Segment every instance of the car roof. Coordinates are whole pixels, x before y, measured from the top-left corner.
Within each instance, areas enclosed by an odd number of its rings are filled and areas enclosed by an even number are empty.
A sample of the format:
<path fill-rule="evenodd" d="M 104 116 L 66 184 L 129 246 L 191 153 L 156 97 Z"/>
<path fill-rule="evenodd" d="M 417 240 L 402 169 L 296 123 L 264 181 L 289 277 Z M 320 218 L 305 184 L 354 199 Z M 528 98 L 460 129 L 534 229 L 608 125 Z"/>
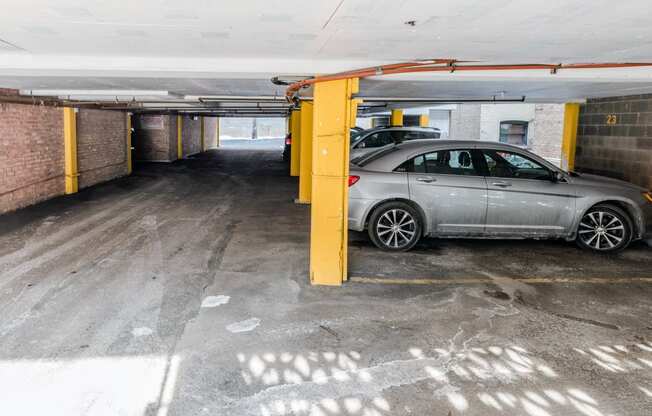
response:
<path fill-rule="evenodd" d="M 383 130 L 406 130 L 427 131 L 440 131 L 440 129 L 435 127 L 410 126 L 380 126 L 369 129 L 364 130 L 365 133 L 378 131 Z"/>
<path fill-rule="evenodd" d="M 439 140 L 417 139 L 403 142 L 399 144 L 392 144 L 379 148 L 378 152 L 391 150 L 382 156 L 369 162 L 364 165 L 364 170 L 391 171 L 406 160 L 417 155 L 433 151 L 448 149 L 458 149 L 462 148 L 471 149 L 491 149 L 509 151 L 513 151 L 519 153 L 523 153 L 537 161 L 554 170 L 559 169 L 544 159 L 521 147 L 498 142 L 478 140 Z M 376 152 L 367 155 L 372 159 Z"/>

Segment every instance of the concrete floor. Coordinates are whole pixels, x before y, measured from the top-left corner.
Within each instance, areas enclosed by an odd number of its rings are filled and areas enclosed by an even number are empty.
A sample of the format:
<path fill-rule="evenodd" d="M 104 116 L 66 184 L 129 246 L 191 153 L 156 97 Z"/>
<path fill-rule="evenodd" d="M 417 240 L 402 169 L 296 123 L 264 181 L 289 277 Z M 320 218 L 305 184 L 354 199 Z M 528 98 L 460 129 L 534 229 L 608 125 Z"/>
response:
<path fill-rule="evenodd" d="M 230 147 L 170 165 L 145 165 L 129 177 L 0 217 L 0 415 L 477 415 L 652 415 L 652 283 L 631 279 L 650 276 L 651 250 L 640 244 L 613 258 L 585 253 L 564 242 L 426 241 L 411 253 L 391 255 L 374 249 L 363 234 L 351 235 L 350 270 L 352 278 L 381 278 L 378 284 L 349 282 L 341 288 L 311 287 L 307 282 L 309 207 L 293 204 L 297 179 L 287 177 L 278 150 L 248 151 Z M 586 282 L 586 278 L 612 278 L 612 284 Z M 396 277 L 424 285 L 394 285 Z M 567 276 L 572 282 L 545 280 Z"/>

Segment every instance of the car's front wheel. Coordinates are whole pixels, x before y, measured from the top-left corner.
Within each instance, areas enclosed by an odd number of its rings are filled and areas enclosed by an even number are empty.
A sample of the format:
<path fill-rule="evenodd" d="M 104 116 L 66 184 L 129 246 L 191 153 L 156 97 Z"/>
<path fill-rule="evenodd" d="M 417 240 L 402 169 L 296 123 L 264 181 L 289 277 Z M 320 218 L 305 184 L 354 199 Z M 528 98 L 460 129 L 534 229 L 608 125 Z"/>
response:
<path fill-rule="evenodd" d="M 406 203 L 405 202 L 390 202 L 382 205 L 374 211 L 369 221 L 368 230 L 369 235 L 373 243 L 379 248 L 390 251 L 406 251 L 410 249 L 417 243 L 421 236 L 422 230 L 422 223 L 419 213 L 413 207 Z"/>
<path fill-rule="evenodd" d="M 583 248 L 599 252 L 616 252 L 622 250 L 628 246 L 632 237 L 632 228 L 630 220 L 626 213 L 619 208 L 611 205 L 598 205 L 586 212 L 579 223 L 576 240 L 579 246 Z"/>

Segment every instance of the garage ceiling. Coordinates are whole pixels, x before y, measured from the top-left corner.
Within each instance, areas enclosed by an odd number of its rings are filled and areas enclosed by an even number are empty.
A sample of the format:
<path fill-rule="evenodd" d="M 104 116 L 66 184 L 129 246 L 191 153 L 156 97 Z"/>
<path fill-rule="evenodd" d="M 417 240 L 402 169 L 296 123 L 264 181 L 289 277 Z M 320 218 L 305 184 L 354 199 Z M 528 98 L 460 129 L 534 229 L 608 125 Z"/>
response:
<path fill-rule="evenodd" d="M 496 63 L 541 62 L 652 61 L 652 27 L 645 12 L 648 0 L 631 0 L 615 4 L 610 0 L 521 0 L 467 0 L 445 1 L 423 0 L 241 0 L 237 2 L 149 0 L 120 2 L 65 0 L 7 1 L 0 16 L 0 86 L 28 89 L 45 88 L 98 89 L 142 89 L 165 90 L 178 94 L 209 94 L 268 95 L 282 92 L 268 81 L 272 75 L 307 75 L 420 58 L 445 57 Z M 534 101 L 554 101 L 626 93 L 652 92 L 652 69 L 596 70 L 551 75 L 544 70 L 525 75 L 512 73 L 426 74 L 371 80 L 363 84 L 363 94 L 405 96 L 467 97 L 501 93 Z"/>

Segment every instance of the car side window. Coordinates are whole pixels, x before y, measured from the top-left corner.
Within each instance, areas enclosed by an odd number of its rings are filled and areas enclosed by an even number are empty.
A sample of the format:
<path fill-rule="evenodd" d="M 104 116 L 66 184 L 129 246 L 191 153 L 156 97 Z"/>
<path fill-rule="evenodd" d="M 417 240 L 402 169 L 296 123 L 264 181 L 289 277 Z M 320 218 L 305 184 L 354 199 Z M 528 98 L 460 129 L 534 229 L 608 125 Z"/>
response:
<path fill-rule="evenodd" d="M 410 139 L 406 136 L 408 132 L 400 130 L 393 130 L 389 132 L 393 142 L 401 142 L 405 140 L 409 140 Z"/>
<path fill-rule="evenodd" d="M 359 148 L 376 148 L 384 146 L 393 142 L 392 138 L 389 132 L 385 131 L 381 132 L 374 133 L 370 135 L 363 139 L 361 143 L 360 143 L 355 147 Z"/>
<path fill-rule="evenodd" d="M 478 176 L 478 172 L 473 162 L 470 150 L 460 149 L 462 150 L 444 150 L 433 152 L 418 156 L 400 165 L 395 171 L 400 172 L 429 173 L 434 174 L 465 175 Z"/>
<path fill-rule="evenodd" d="M 489 174 L 492 177 L 523 179 L 549 180 L 551 176 L 550 170 L 538 163 L 526 157 L 516 153 L 496 150 L 482 150 L 486 161 Z"/>
<path fill-rule="evenodd" d="M 422 139 L 433 139 L 440 138 L 440 134 L 439 132 L 431 131 L 433 132 L 426 131 L 422 131 L 424 132 L 418 132 L 417 134 L 417 138 Z"/>

